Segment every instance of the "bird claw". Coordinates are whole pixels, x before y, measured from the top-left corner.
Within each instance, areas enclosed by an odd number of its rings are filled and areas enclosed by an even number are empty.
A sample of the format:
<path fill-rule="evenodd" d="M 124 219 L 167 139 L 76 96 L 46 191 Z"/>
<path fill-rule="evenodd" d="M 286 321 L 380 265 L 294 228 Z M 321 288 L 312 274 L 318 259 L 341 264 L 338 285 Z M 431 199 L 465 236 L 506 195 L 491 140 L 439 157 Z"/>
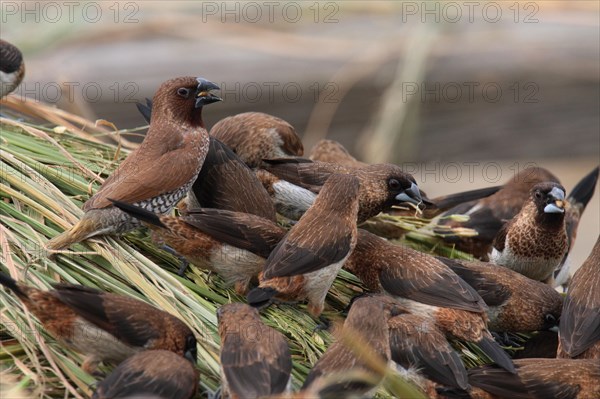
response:
<path fill-rule="evenodd" d="M 221 399 L 222 395 L 222 386 L 220 386 L 214 391 L 208 390 L 207 395 L 207 399 Z"/>
<path fill-rule="evenodd" d="M 490 332 L 497 343 L 504 347 L 521 347 L 524 345 L 521 343 L 517 342 L 511 338 L 507 332 Z"/>
<path fill-rule="evenodd" d="M 313 334 L 319 331 L 327 331 L 331 326 L 331 321 L 327 318 L 323 316 L 320 316 L 319 319 L 320 323 L 315 326 L 313 330 Z"/>
<path fill-rule="evenodd" d="M 188 266 L 189 266 L 189 262 L 182 256 L 176 251 L 168 245 L 165 244 L 161 246 L 161 249 L 169 253 L 174 256 L 180 260 L 181 264 L 177 272 L 178 276 L 183 277 Z"/>

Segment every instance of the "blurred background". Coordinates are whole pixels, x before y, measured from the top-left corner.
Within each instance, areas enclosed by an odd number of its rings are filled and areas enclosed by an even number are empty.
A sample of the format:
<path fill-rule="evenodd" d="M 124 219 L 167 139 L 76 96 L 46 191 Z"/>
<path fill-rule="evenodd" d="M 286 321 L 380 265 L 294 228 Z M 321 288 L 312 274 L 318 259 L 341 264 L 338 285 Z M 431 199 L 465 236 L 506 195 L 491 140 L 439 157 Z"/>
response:
<path fill-rule="evenodd" d="M 1 38 L 20 46 L 26 61 L 26 78 L 15 95 L 36 99 L 89 118 L 110 120 L 120 129 L 144 125 L 134 103 L 152 95 L 161 82 L 177 75 L 203 76 L 221 86 L 224 102 L 204 111 L 208 127 L 226 116 L 247 111 L 263 111 L 288 120 L 303 138 L 306 154 L 317 140 L 328 137 L 342 142 L 355 157 L 367 162 L 397 162 L 414 174 L 421 187 L 431 196 L 502 183 L 532 163 L 548 168 L 560 178 L 568 191 L 600 161 L 600 52 L 599 3 L 595 1 L 553 1 L 484 1 L 430 2 L 414 1 L 304 1 L 194 2 L 118 1 L 56 2 L 0 1 Z M 597 191 L 583 217 L 572 262 L 576 268 L 586 258 L 600 231 L 600 199 Z"/>

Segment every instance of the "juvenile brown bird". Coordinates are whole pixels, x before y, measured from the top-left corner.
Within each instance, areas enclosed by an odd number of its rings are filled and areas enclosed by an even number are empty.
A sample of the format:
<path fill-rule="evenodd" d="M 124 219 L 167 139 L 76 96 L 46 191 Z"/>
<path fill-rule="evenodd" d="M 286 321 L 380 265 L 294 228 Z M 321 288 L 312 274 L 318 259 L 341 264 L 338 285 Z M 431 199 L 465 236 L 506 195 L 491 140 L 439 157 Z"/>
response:
<path fill-rule="evenodd" d="M 433 318 L 407 313 L 392 317 L 388 322 L 390 338 L 391 359 L 405 369 L 418 369 L 425 377 L 443 385 L 464 389 L 468 389 L 468 381 L 467 372 L 460 357 L 437 326 Z"/>
<path fill-rule="evenodd" d="M 361 223 L 383 211 L 389 209 L 394 205 L 404 205 L 408 203 L 417 205 L 422 204 L 424 200 L 414 179 L 410 174 L 404 173 L 400 167 L 390 164 L 381 164 L 369 165 L 360 169 L 347 168 L 339 165 L 313 162 L 300 159 L 277 159 L 265 161 L 265 170 L 280 179 L 269 182 L 271 186 L 266 188 L 274 199 L 278 212 L 283 212 L 288 207 L 294 207 L 289 202 L 297 197 L 308 197 L 308 194 L 299 191 L 300 188 L 317 193 L 332 174 L 339 173 L 349 174 L 358 178 L 360 183 L 358 223 Z M 295 214 L 302 214 L 306 209 L 297 209 Z"/>
<path fill-rule="evenodd" d="M 285 336 L 262 322 L 257 309 L 241 303 L 232 303 L 223 306 L 217 310 L 219 329 L 219 334 L 221 338 L 221 361 L 222 393 L 223 397 L 235 399 L 242 398 L 257 398 L 291 391 L 291 378 L 292 360 Z"/>
<path fill-rule="evenodd" d="M 444 216 L 456 214 L 469 215 L 469 221 L 461 222 L 450 219 L 442 219 L 439 223 L 453 227 L 463 227 L 473 229 L 479 233 L 474 237 L 464 237 L 445 235 L 444 240 L 449 243 L 455 244 L 458 249 L 472 254 L 477 258 L 487 261 L 489 253 L 492 249 L 492 242 L 506 221 L 512 219 L 520 210 L 529 197 L 531 188 L 537 183 L 548 182 L 560 182 L 550 171 L 540 167 L 529 167 L 516 174 L 495 194 L 477 201 L 467 202 L 447 211 Z"/>
<path fill-rule="evenodd" d="M 287 122 L 274 116 L 257 112 L 247 112 L 228 117 L 215 124 L 210 131 L 210 135 L 220 140 L 232 149 L 249 167 L 254 168 L 259 167 L 263 159 L 267 159 L 294 156 L 302 156 L 304 151 L 302 143 L 294 128 Z"/>
<path fill-rule="evenodd" d="M 87 356 L 81 368 L 91 374 L 99 362 L 117 363 L 141 350 L 152 349 L 162 349 L 171 351 L 179 355 L 196 359 L 196 340 L 190 328 L 177 318 L 148 304 L 130 297 L 109 293 L 78 285 L 56 284 L 53 290 L 44 291 L 18 283 L 8 275 L 0 273 L 0 283 L 13 291 L 31 313 L 39 319 L 43 326 L 53 337 L 66 346 Z"/>
<path fill-rule="evenodd" d="M 102 381 L 98 383 L 96 390 L 91 399 L 114 399 L 118 398 L 145 399 L 191 399 L 196 396 L 199 380 L 199 373 L 195 367 L 195 359 L 180 357 L 168 351 L 160 350 L 146 350 L 133 355 L 125 360 Z"/>
<path fill-rule="evenodd" d="M 494 240 L 490 259 L 492 263 L 509 268 L 537 281 L 548 281 L 552 279 L 553 273 L 565 256 L 568 244 L 565 223 L 565 189 L 557 183 L 546 182 L 537 184 L 530 190 L 530 197 L 517 215 L 503 226 Z"/>
<path fill-rule="evenodd" d="M 491 331 L 502 332 L 526 332 L 546 330 L 557 327 L 563 307 L 563 297 L 549 285 L 530 279 L 516 272 L 504 267 L 494 267 L 487 263 L 476 261 L 470 261 L 437 257 L 479 293 L 488 307 L 488 326 Z"/>
<path fill-rule="evenodd" d="M 53 251 L 65 248 L 72 244 L 99 234 L 121 234 L 139 226 L 139 222 L 113 206 L 109 199 L 113 199 L 137 205 L 147 210 L 159 213 L 167 213 L 187 192 L 196 178 L 204 161 L 209 145 L 209 137 L 202 120 L 202 106 L 222 100 L 209 92 L 219 87 L 201 78 L 183 77 L 167 81 L 161 85 L 153 99 L 153 111 L 150 127 L 142 144 L 127 157 L 89 200 L 82 206 L 85 213 L 81 220 L 68 230 L 48 242 L 47 247 Z"/>
<path fill-rule="evenodd" d="M 314 203 L 311 207 L 280 242 L 267 259 L 263 272 L 260 277 L 260 286 L 248 293 L 248 302 L 253 306 L 260 306 L 270 304 L 273 297 L 286 300 L 299 300 L 308 299 L 308 310 L 315 317 L 320 315 L 323 309 L 326 295 L 343 264 L 350 255 L 356 243 L 358 204 L 359 180 L 352 175 L 335 174 L 328 179 Z"/>
<path fill-rule="evenodd" d="M 212 208 L 253 214 L 272 221 L 276 220 L 275 208 L 269 195 L 254 173 L 229 147 L 215 138 L 211 137 L 209 150 L 201 170 L 188 195 L 188 209 L 201 208 Z"/>
<path fill-rule="evenodd" d="M 555 282 L 553 286 L 565 286 L 568 282 L 570 274 L 570 262 L 569 255 L 570 251 L 574 246 L 577 234 L 578 225 L 582 215 L 587 205 L 594 194 L 600 171 L 600 167 L 596 167 L 579 181 L 571 191 L 567 198 L 565 211 L 565 220 L 568 239 L 568 248 L 567 253 L 558 268 L 554 273 Z"/>
<path fill-rule="evenodd" d="M 359 350 L 368 351 L 372 356 L 374 360 L 384 366 L 390 361 L 390 351 L 388 321 L 396 311 L 386 300 L 382 300 L 379 296 L 366 296 L 355 300 L 352 304 L 342 330 L 342 340 L 333 343 L 318 361 L 308 375 L 301 390 L 312 392 L 319 397 L 361 397 L 374 389 L 383 378 L 383 374 Z M 356 379 L 344 380 L 344 374 L 353 372 L 363 373 L 370 377 L 371 383 Z M 334 378 L 334 379 L 323 386 L 323 380 Z M 336 383 L 335 376 L 339 372 L 339 378 Z M 351 347 L 353 341 L 358 347 Z M 355 341 L 358 337 L 362 342 Z"/>
<path fill-rule="evenodd" d="M 430 255 L 405 247 L 394 244 L 359 228 L 357 244 L 351 256 L 343 267 L 354 274 L 371 290 L 377 292 L 385 292 L 394 297 L 414 314 L 433 318 L 440 329 L 448 336 L 477 344 L 491 359 L 508 370 L 514 370 L 510 358 L 494 340 L 487 328 L 487 307 L 479 294 L 468 284 L 442 262 Z"/>
<path fill-rule="evenodd" d="M 120 202 L 114 201 L 116 207 L 139 220 L 156 234 L 159 241 L 163 242 L 191 263 L 203 269 L 216 272 L 229 284 L 233 285 L 239 294 L 246 294 L 251 280 L 263 270 L 265 260 L 287 232 L 274 222 L 251 214 L 214 209 L 201 209 L 193 210 L 179 217 L 164 215 L 158 215 L 135 206 Z"/>
<path fill-rule="evenodd" d="M 25 75 L 25 66 L 21 52 L 17 47 L 5 41 L 0 39 L 0 99 L 13 91 L 18 87 Z"/>
<path fill-rule="evenodd" d="M 470 384 L 474 387 L 482 389 L 483 393 L 471 392 L 471 398 L 496 398 L 517 399 L 524 398 L 545 399 L 549 398 L 558 399 L 592 399 L 600 397 L 600 359 L 586 359 L 578 360 L 566 359 L 518 359 L 514 361 L 517 371 L 517 375 L 512 375 L 501 369 L 491 366 L 483 366 L 468 370 Z M 486 391 L 491 395 L 485 395 Z"/>
<path fill-rule="evenodd" d="M 559 328 L 559 339 L 558 358 L 593 359 L 600 359 L 600 235 L 589 256 L 583 264 L 575 273 L 566 298 Z"/>
<path fill-rule="evenodd" d="M 314 161 L 326 162 L 354 168 L 360 168 L 368 165 L 369 164 L 359 161 L 353 157 L 342 144 L 334 140 L 322 139 L 315 144 L 311 150 L 309 158 Z"/>

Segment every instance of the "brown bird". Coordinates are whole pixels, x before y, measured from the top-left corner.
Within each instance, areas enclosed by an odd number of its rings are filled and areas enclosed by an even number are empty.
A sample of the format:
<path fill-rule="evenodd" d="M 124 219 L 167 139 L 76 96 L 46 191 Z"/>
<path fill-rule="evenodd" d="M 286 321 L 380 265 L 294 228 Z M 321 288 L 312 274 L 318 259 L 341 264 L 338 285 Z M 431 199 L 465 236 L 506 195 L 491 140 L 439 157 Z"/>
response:
<path fill-rule="evenodd" d="M 447 336 L 478 344 L 483 351 L 494 361 L 508 370 L 514 370 L 510 358 L 494 340 L 487 328 L 487 307 L 479 294 L 447 266 L 433 256 L 405 247 L 393 244 L 388 241 L 359 228 L 357 244 L 351 256 L 343 267 L 357 276 L 371 291 L 388 293 L 409 309 L 411 313 L 435 319 L 437 325 Z"/>
<path fill-rule="evenodd" d="M 347 166 L 353 168 L 361 168 L 369 164 L 357 160 L 352 156 L 342 144 L 334 140 L 322 139 L 315 144 L 311 150 L 309 158 L 314 161 L 337 164 L 343 166 Z"/>
<path fill-rule="evenodd" d="M 44 291 L 18 283 L 8 275 L 0 273 L 0 283 L 13 291 L 31 313 L 39 319 L 45 329 L 56 339 L 64 345 L 87 356 L 81 368 L 92 374 L 99 362 L 117 363 L 141 350 L 150 349 L 162 349 L 171 351 L 179 355 L 196 359 L 196 340 L 190 328 L 177 318 L 148 304 L 130 297 L 109 293 L 78 285 L 55 284 L 53 290 Z"/>
<path fill-rule="evenodd" d="M 406 370 L 417 369 L 427 378 L 443 385 L 464 389 L 468 389 L 468 381 L 467 372 L 460 357 L 437 326 L 433 318 L 407 313 L 392 317 L 388 322 L 390 338 L 391 359 Z"/>
<path fill-rule="evenodd" d="M 565 224 L 565 189 L 557 183 L 548 182 L 536 184 L 531 190 L 529 199 L 518 214 L 503 226 L 494 240 L 490 261 L 495 264 L 507 267 L 537 281 L 548 281 L 552 279 L 553 273 L 563 259 L 567 251 L 568 242 Z"/>
<path fill-rule="evenodd" d="M 574 274 L 565 302 L 559 329 L 559 339 L 558 358 L 593 359 L 600 359 L 600 235 L 591 253 L 584 263 Z"/>
<path fill-rule="evenodd" d="M 209 151 L 201 170 L 188 195 L 188 204 L 187 209 L 201 208 L 212 208 L 253 214 L 276 222 L 275 208 L 269 195 L 254 173 L 230 148 L 215 138 L 211 137 Z"/>
<path fill-rule="evenodd" d="M 191 263 L 203 269 L 216 272 L 229 284 L 233 285 L 239 294 L 246 294 L 251 280 L 263 270 L 265 260 L 287 232 L 272 221 L 251 214 L 214 209 L 201 209 L 193 210 L 179 217 L 155 214 L 133 205 L 114 201 L 116 207 L 139 220 L 156 234 L 155 241 L 164 243 Z"/>
<path fill-rule="evenodd" d="M 276 205 L 277 211 L 281 213 L 285 206 L 280 206 L 280 202 L 287 203 L 290 197 L 305 196 L 305 194 L 298 194 L 298 189 L 290 186 L 296 186 L 316 193 L 320 192 L 322 186 L 332 174 L 338 173 L 350 174 L 357 177 L 360 183 L 358 223 L 361 223 L 383 211 L 389 209 L 394 205 L 404 205 L 408 203 L 416 205 L 422 204 L 424 200 L 414 179 L 410 174 L 404 173 L 400 167 L 390 164 L 381 164 L 369 165 L 360 169 L 354 169 L 332 164 L 318 163 L 300 159 L 275 159 L 265 161 L 265 170 L 286 182 L 278 186 L 267 187 L 267 191 L 271 194 L 275 194 L 274 201 Z M 302 214 L 305 209 L 298 209 L 297 213 Z"/>
<path fill-rule="evenodd" d="M 375 368 L 373 363 L 359 349 L 370 352 L 374 360 L 384 366 L 390 361 L 390 351 L 388 321 L 397 311 L 386 299 L 379 296 L 366 296 L 357 299 L 352 303 L 341 333 L 345 338 L 332 344 L 318 361 L 306 378 L 302 387 L 303 391 L 311 392 L 320 397 L 361 397 L 374 389 L 383 378 L 383 374 Z M 344 375 L 353 372 L 366 374 L 371 381 L 352 379 L 344 379 Z M 350 342 L 355 342 L 357 347 L 352 347 Z M 323 383 L 327 378 L 331 381 Z M 339 378 L 334 378 L 339 372 Z"/>
<path fill-rule="evenodd" d="M 268 219 L 275 220 L 275 209 L 270 197 L 252 170 L 225 144 L 216 138 L 210 136 L 208 152 L 199 174 L 188 193 L 184 207 L 188 209 L 201 208 L 212 208 L 253 214 Z M 136 103 L 138 109 L 145 119 L 150 123 L 152 108 L 152 101 L 146 98 L 146 104 Z M 184 208 L 180 204 L 180 210 Z"/>
<path fill-rule="evenodd" d="M 197 393 L 200 374 L 194 366 L 195 360 L 178 356 L 169 351 L 159 350 L 146 350 L 133 355 L 125 360 L 102 381 L 98 383 L 96 390 L 91 399 L 113 399 L 117 398 L 144 399 L 192 399 Z"/>
<path fill-rule="evenodd" d="M 463 227 L 473 229 L 479 233 L 474 237 L 464 237 L 447 235 L 443 238 L 447 243 L 455 244 L 457 249 L 473 254 L 477 258 L 487 261 L 488 255 L 492 249 L 492 242 L 506 221 L 512 219 L 521 209 L 523 205 L 529 198 L 531 189 L 535 184 L 543 182 L 560 182 L 553 174 L 544 168 L 536 167 L 529 167 L 516 174 L 495 194 L 477 201 L 467 202 L 447 211 L 443 216 L 447 216 L 455 214 L 468 215 L 470 220 L 462 222 L 446 218 L 439 221 L 443 224 L 453 227 Z"/>
<path fill-rule="evenodd" d="M 584 211 L 587 205 L 594 194 L 600 171 L 600 167 L 596 167 L 576 184 L 568 196 L 566 201 L 565 214 L 566 229 L 568 238 L 568 250 L 562 262 L 554 273 L 555 282 L 553 286 L 563 286 L 567 285 L 569 279 L 570 273 L 569 267 L 570 263 L 568 256 L 575 243 L 579 222 Z"/>
<path fill-rule="evenodd" d="M 210 135 L 220 140 L 232 149 L 250 168 L 258 168 L 264 159 L 278 158 L 292 156 L 302 156 L 304 151 L 302 143 L 294 128 L 284 120 L 267 114 L 256 112 L 247 112 L 228 117 L 215 124 L 210 131 Z"/>
<path fill-rule="evenodd" d="M 253 306 L 263 306 L 271 303 L 273 297 L 288 300 L 297 300 L 308 299 L 308 310 L 315 317 L 320 315 L 323 309 L 325 297 L 338 272 L 351 253 L 356 243 L 359 181 L 354 175 L 334 174 L 328 179 L 314 203 L 279 243 L 267 259 L 263 272 L 259 277 L 260 285 L 248 294 L 248 302 Z"/>
<path fill-rule="evenodd" d="M 19 85 L 23 79 L 25 74 L 25 66 L 21 52 L 17 47 L 5 41 L 0 39 L 0 98 L 5 96 L 14 91 Z"/>
<path fill-rule="evenodd" d="M 538 399 L 594 399 L 600 397 L 600 359 L 586 359 L 578 360 L 564 359 L 518 359 L 514 361 L 517 371 L 517 375 L 512 375 L 501 369 L 491 366 L 483 366 L 468 370 L 470 384 L 490 394 L 471 392 L 471 397 L 475 398 Z"/>
<path fill-rule="evenodd" d="M 223 306 L 217 310 L 219 329 L 219 334 L 221 338 L 221 363 L 222 393 L 225 398 L 256 398 L 291 391 L 291 378 L 292 360 L 285 336 L 274 329 L 263 324 L 257 309 L 241 303 L 232 303 Z"/>
<path fill-rule="evenodd" d="M 208 134 L 202 122 L 202 106 L 222 100 L 209 92 L 219 87 L 201 78 L 183 77 L 170 80 L 161 85 L 154 98 L 151 124 L 144 140 L 139 147 L 126 158 L 100 188 L 83 206 L 85 213 L 82 219 L 70 229 L 49 241 L 47 245 L 50 250 L 58 250 L 93 236 L 103 234 L 124 233 L 139 226 L 139 222 L 111 205 L 109 198 L 138 205 L 148 210 L 159 213 L 167 213 L 187 192 L 196 178 L 204 161 L 209 145 Z"/>
<path fill-rule="evenodd" d="M 560 319 L 563 306 L 563 297 L 558 292 L 548 285 L 528 278 L 516 272 L 504 267 L 494 267 L 488 263 L 437 257 L 479 293 L 488 307 L 488 326 L 491 331 L 502 332 L 526 332 L 546 330 L 556 328 Z"/>

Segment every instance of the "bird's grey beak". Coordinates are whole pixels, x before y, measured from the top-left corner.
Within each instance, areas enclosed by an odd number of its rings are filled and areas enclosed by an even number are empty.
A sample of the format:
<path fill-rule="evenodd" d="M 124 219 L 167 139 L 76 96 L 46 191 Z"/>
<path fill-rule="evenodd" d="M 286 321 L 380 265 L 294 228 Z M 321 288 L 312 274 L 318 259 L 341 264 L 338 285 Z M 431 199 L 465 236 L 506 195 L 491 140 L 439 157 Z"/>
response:
<path fill-rule="evenodd" d="M 412 183 L 410 188 L 406 189 L 401 193 L 396 196 L 395 199 L 400 202 L 404 202 L 411 203 L 417 205 L 421 204 L 423 201 L 418 186 L 414 183 Z"/>
<path fill-rule="evenodd" d="M 196 365 L 197 360 L 193 353 L 191 351 L 187 351 L 184 353 L 184 357 L 188 360 L 194 365 Z"/>
<path fill-rule="evenodd" d="M 544 209 L 544 213 L 564 213 L 564 205 L 565 193 L 561 188 L 555 187 L 549 192 L 549 197 L 555 199 L 555 202 L 546 205 Z"/>
<path fill-rule="evenodd" d="M 205 105 L 220 101 L 223 99 L 209 92 L 212 90 L 220 90 L 219 86 L 214 83 L 209 81 L 202 78 L 197 78 L 198 83 L 197 90 L 198 93 L 195 105 L 196 108 L 199 108 Z"/>

